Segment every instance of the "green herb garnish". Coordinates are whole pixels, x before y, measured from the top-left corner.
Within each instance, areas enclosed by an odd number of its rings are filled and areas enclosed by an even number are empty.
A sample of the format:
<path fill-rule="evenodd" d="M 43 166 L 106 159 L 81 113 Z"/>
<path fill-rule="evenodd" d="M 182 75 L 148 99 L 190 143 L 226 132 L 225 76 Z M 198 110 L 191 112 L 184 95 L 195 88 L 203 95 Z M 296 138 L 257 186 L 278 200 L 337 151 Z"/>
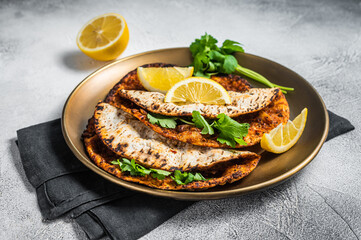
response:
<path fill-rule="evenodd" d="M 240 123 L 234 120 L 225 114 L 223 113 L 222 113 L 217 116 L 218 120 L 214 122 L 214 127 L 219 130 L 219 135 L 217 139 L 218 142 L 224 143 L 234 148 L 236 144 L 236 142 L 242 145 L 247 145 L 247 144 L 243 139 L 243 137 L 247 136 L 250 125 L 247 123 Z"/>
<path fill-rule="evenodd" d="M 215 133 L 213 127 L 217 129 L 219 133 L 217 140 L 221 143 L 226 144 L 234 148 L 237 142 L 242 145 L 248 145 L 243 139 L 243 137 L 247 136 L 250 125 L 247 123 L 240 123 L 234 120 L 225 114 L 223 112 L 216 117 L 219 119 L 210 124 L 206 121 L 204 117 L 197 111 L 193 111 L 192 114 L 193 118 L 192 120 L 198 128 L 202 128 L 202 134 L 209 134 L 211 135 Z"/>
<path fill-rule="evenodd" d="M 162 180 L 166 177 L 164 176 L 168 176 L 172 173 L 167 171 L 158 169 L 151 169 L 153 168 L 148 169 L 138 164 L 136 164 L 134 159 L 131 160 L 131 161 L 125 158 L 122 158 L 122 163 L 118 158 L 117 161 L 113 161 L 110 163 L 117 165 L 119 165 L 120 168 L 123 172 L 126 171 L 130 172 L 130 175 L 135 176 L 143 176 L 151 174 L 152 177 L 155 178 Z"/>
<path fill-rule="evenodd" d="M 158 169 L 150 169 L 151 171 L 151 176 L 154 178 L 158 178 L 156 179 L 162 180 L 167 176 L 168 176 L 172 173 L 164 170 Z"/>
<path fill-rule="evenodd" d="M 195 123 L 193 122 L 191 122 L 181 118 L 179 118 L 177 119 L 184 123 L 191 125 L 195 125 Z"/>
<path fill-rule="evenodd" d="M 190 48 L 193 57 L 194 75 L 208 78 L 212 75 L 223 73 L 227 74 L 236 73 L 242 74 L 271 88 L 276 87 L 280 88 L 282 92 L 287 93 L 287 91 L 292 91 L 295 89 L 293 88 L 286 87 L 271 83 L 270 81 L 260 74 L 251 70 L 246 68 L 239 65 L 237 60 L 232 54 L 236 52 L 244 52 L 244 50 L 240 43 L 235 41 L 229 40 L 224 41 L 221 47 L 219 47 L 216 45 L 218 41 L 213 37 L 207 33 L 199 39 L 195 39 L 195 41 L 191 43 Z"/>
<path fill-rule="evenodd" d="M 149 121 L 153 124 L 157 124 L 163 127 L 168 128 L 175 128 L 177 124 L 176 120 L 179 120 L 188 124 L 193 125 L 203 130 L 200 133 L 205 134 L 213 135 L 215 133 L 214 128 L 216 129 L 219 134 L 217 140 L 221 143 L 226 144 L 234 148 L 237 142 L 242 145 L 248 145 L 243 139 L 243 137 L 247 136 L 249 127 L 250 125 L 247 123 L 240 123 L 234 120 L 228 116 L 226 114 L 222 113 L 217 116 L 218 120 L 216 120 L 210 123 L 201 115 L 199 111 L 192 111 L 192 122 L 187 121 L 181 118 L 171 117 L 157 114 L 155 116 L 148 113 L 148 117 Z"/>
<path fill-rule="evenodd" d="M 192 121 L 194 122 L 195 126 L 202 129 L 201 133 L 204 134 L 208 134 L 213 135 L 214 133 L 214 131 L 212 127 L 211 126 L 200 113 L 199 111 L 193 111 L 192 114 Z"/>
<path fill-rule="evenodd" d="M 201 175 L 203 174 L 198 173 L 192 174 L 194 173 L 186 172 L 182 172 L 178 170 L 175 170 L 174 174 L 175 175 L 170 177 L 179 185 L 185 185 L 193 181 L 203 181 L 208 180 Z"/>
<path fill-rule="evenodd" d="M 150 122 L 150 123 L 159 125 L 165 128 L 170 128 L 174 129 L 175 128 L 177 124 L 176 122 L 177 118 L 175 117 L 171 117 L 158 114 L 152 114 L 152 115 L 148 113 L 147 116 Z"/>
<path fill-rule="evenodd" d="M 177 125 L 177 123 L 176 121 L 178 120 L 184 123 L 191 125 L 195 125 L 195 123 L 191 122 L 181 118 L 174 117 L 157 114 L 154 114 L 154 112 L 151 116 L 148 112 L 147 117 L 150 123 L 155 124 L 156 124 L 165 128 L 170 128 L 174 129 Z"/>
<path fill-rule="evenodd" d="M 138 164 L 136 164 L 134 159 L 130 160 L 123 157 L 121 162 L 118 158 L 116 161 L 112 161 L 111 163 L 115 165 L 119 165 L 119 166 L 122 172 L 127 171 L 133 176 L 143 176 L 151 174 L 150 175 L 154 178 L 158 178 L 156 179 L 162 180 L 167 176 L 171 175 L 173 173 L 171 172 L 159 169 L 155 169 L 151 168 L 148 169 Z M 182 185 L 187 184 L 193 181 L 203 181 L 207 180 L 199 173 L 194 173 L 196 174 L 186 172 L 182 173 L 178 170 L 177 169 L 174 173 L 174 178 L 172 175 L 171 177 L 176 183 Z"/>

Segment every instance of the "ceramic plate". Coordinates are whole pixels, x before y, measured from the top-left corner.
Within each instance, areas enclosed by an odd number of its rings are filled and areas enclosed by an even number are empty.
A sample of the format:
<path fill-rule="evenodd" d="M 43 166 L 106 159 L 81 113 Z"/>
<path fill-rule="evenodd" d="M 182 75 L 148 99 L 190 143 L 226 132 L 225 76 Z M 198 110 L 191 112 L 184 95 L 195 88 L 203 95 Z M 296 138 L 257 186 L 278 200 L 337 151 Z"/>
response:
<path fill-rule="evenodd" d="M 277 63 L 261 57 L 244 53 L 235 55 L 240 64 L 261 74 L 274 83 L 285 86 L 294 87 L 295 91 L 285 95 L 290 106 L 290 120 L 298 115 L 305 106 L 309 112 L 306 126 L 303 135 L 295 146 L 285 153 L 279 155 L 263 152 L 258 147 L 257 151 L 262 157 L 256 169 L 248 176 L 232 184 L 228 184 L 200 192 L 170 191 L 154 189 L 149 187 L 121 180 L 99 168 L 88 158 L 81 140 L 81 135 L 85 128 L 88 120 L 93 114 L 97 102 L 103 99 L 109 91 L 125 74 L 141 65 L 150 63 L 161 62 L 185 66 L 190 64 L 192 59 L 188 48 L 174 48 L 151 51 L 139 54 L 115 61 L 99 69 L 84 79 L 72 92 L 65 103 L 62 116 L 62 128 L 64 137 L 71 150 L 80 161 L 96 173 L 109 180 L 123 187 L 148 194 L 179 199 L 195 200 L 225 198 L 239 195 L 266 188 L 278 184 L 292 176 L 306 166 L 316 155 L 327 137 L 329 122 L 327 111 L 322 99 L 313 87 L 299 75 L 291 70 Z M 250 79 L 251 86 L 262 87 Z"/>

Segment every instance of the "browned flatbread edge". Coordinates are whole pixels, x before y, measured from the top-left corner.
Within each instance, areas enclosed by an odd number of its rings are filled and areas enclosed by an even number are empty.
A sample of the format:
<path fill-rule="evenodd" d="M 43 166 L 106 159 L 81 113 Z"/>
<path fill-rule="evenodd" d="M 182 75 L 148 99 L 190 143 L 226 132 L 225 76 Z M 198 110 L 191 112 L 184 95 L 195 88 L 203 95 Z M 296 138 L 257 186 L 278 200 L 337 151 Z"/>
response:
<path fill-rule="evenodd" d="M 132 90 L 145 90 L 137 77 L 137 70 L 135 69 L 126 75 L 114 86 L 105 99 L 105 102 L 109 103 L 117 107 L 139 119 L 143 123 L 154 131 L 168 138 L 188 143 L 199 146 L 219 148 L 230 148 L 230 146 L 221 143 L 217 141 L 217 135 L 205 135 L 201 134 L 201 130 L 193 126 L 187 125 L 180 125 L 175 129 L 164 128 L 158 125 L 150 123 L 147 117 L 148 111 L 141 108 L 129 100 L 120 97 L 118 93 L 121 89 Z M 280 90 L 277 95 L 272 99 L 272 103 L 261 110 L 254 113 L 248 114 L 235 118 L 239 123 L 250 123 L 249 133 L 244 139 L 247 145 L 236 144 L 235 148 L 241 148 L 253 146 L 260 142 L 263 134 L 269 132 L 281 123 L 283 124 L 287 122 L 289 118 L 289 106 L 285 97 Z M 222 85 L 227 91 L 237 91 L 241 92 L 248 91 L 251 87 L 248 81 L 238 75 L 227 74 L 229 75 L 218 75 L 212 76 L 212 79 Z M 161 63 L 145 64 L 141 67 L 168 67 L 175 65 Z"/>
<path fill-rule="evenodd" d="M 245 159 L 227 166 L 220 176 L 203 181 L 195 181 L 185 185 L 179 185 L 172 179 L 169 176 L 162 180 L 159 180 L 148 175 L 144 176 L 131 176 L 128 172 L 123 172 L 116 166 L 108 162 L 120 158 L 106 148 L 100 140 L 97 135 L 95 135 L 90 137 L 91 136 L 84 137 L 84 144 L 89 156 L 96 165 L 111 174 L 123 180 L 140 184 L 159 189 L 170 190 L 176 190 L 199 191 L 237 181 L 250 174 L 255 168 L 260 160 L 260 156 L 253 159 Z"/>

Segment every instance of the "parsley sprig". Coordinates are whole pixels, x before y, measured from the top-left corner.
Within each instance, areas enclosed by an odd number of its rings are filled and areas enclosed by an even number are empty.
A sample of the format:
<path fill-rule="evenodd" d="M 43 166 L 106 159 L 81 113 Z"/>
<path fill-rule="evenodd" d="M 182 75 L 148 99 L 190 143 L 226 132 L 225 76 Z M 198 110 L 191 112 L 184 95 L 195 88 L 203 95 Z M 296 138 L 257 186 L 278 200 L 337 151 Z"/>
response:
<path fill-rule="evenodd" d="M 154 178 L 158 178 L 156 179 L 162 180 L 167 176 L 171 175 L 173 173 L 171 172 L 159 169 L 155 169 L 151 168 L 148 169 L 136 163 L 134 159 L 130 160 L 126 158 L 122 158 L 122 160 L 117 159 L 116 161 L 112 161 L 111 163 L 115 165 L 119 165 L 120 169 L 124 172 L 128 172 L 133 176 L 143 176 L 151 174 L 150 175 Z M 198 173 L 182 172 L 178 170 L 175 170 L 174 174 L 175 175 L 170 177 L 179 185 L 184 185 L 194 181 L 203 181 L 207 180 L 207 179 L 203 177 L 201 173 Z"/>
<path fill-rule="evenodd" d="M 164 116 L 165 115 L 154 114 L 152 115 L 148 113 L 148 117 L 149 121 L 153 124 L 157 124 L 163 127 L 168 128 L 175 128 L 177 124 L 176 120 L 179 120 L 188 124 L 194 125 L 199 128 L 202 129 L 201 133 L 206 134 L 213 135 L 215 132 L 214 127 L 219 133 L 217 140 L 221 143 L 226 144 L 234 148 L 237 142 L 242 145 L 248 145 L 243 139 L 243 137 L 247 136 L 250 125 L 247 123 L 240 123 L 234 120 L 228 116 L 226 114 L 222 113 L 217 116 L 218 120 L 216 120 L 210 123 L 201 115 L 199 111 L 192 111 L 192 122 L 187 121 L 180 118 Z"/>
<path fill-rule="evenodd" d="M 201 133 L 204 134 L 208 134 L 213 135 L 214 133 L 214 131 L 212 127 L 205 119 L 200 113 L 199 111 L 193 111 L 192 114 L 192 120 L 195 124 L 195 126 L 202 129 Z"/>
<path fill-rule="evenodd" d="M 194 173 L 186 172 L 182 172 L 178 170 L 175 170 L 174 174 L 175 175 L 170 177 L 179 185 L 185 185 L 193 181 L 203 181 L 208 180 L 201 175 L 203 174 L 198 173 L 192 174 Z"/>
<path fill-rule="evenodd" d="M 170 128 L 174 129 L 177 125 L 177 120 L 190 125 L 195 125 L 195 123 L 193 122 L 191 122 L 181 118 L 167 116 L 159 114 L 151 113 L 153 114 L 148 113 L 147 116 L 148 119 L 150 123 L 155 124 L 156 124 L 165 128 Z"/>
<path fill-rule="evenodd" d="M 223 113 L 222 113 L 217 116 L 219 120 L 214 122 L 214 127 L 219 130 L 219 137 L 218 135 L 217 141 L 224 143 L 234 148 L 236 144 L 236 142 L 242 145 L 247 145 L 247 143 L 242 138 L 247 136 L 250 125 L 247 123 L 239 123 Z"/>
<path fill-rule="evenodd" d="M 224 41 L 221 47 L 219 47 L 216 45 L 218 41 L 213 37 L 207 33 L 199 39 L 195 39 L 195 41 L 191 43 L 190 48 L 193 57 L 194 75 L 196 76 L 200 76 L 209 78 L 211 76 L 219 73 L 223 73 L 227 74 L 236 73 L 242 74 L 271 88 L 276 87 L 280 88 L 282 92 L 287 93 L 287 91 L 292 91 L 295 89 L 293 88 L 286 87 L 271 83 L 270 81 L 260 74 L 251 70 L 246 68 L 239 65 L 237 60 L 232 54 L 236 52 L 244 52 L 244 50 L 240 43 L 235 41 L 229 40 Z"/>
<path fill-rule="evenodd" d="M 171 117 L 158 114 L 149 114 L 148 112 L 147 117 L 149 119 L 150 123 L 159 125 L 165 128 L 170 128 L 174 129 L 176 127 L 177 123 L 176 124 L 177 117 Z"/>
<path fill-rule="evenodd" d="M 218 120 L 214 120 L 210 125 L 201 114 L 197 111 L 193 111 L 192 116 L 193 116 L 193 120 L 198 128 L 202 128 L 202 134 L 208 134 L 213 135 L 214 131 L 213 127 L 217 129 L 219 133 L 217 140 L 218 141 L 234 148 L 237 142 L 242 145 L 248 145 L 243 139 L 243 137 L 247 136 L 250 125 L 247 123 L 240 123 L 234 120 L 228 116 L 226 114 L 222 113 L 217 116 Z"/>
<path fill-rule="evenodd" d="M 130 160 L 126 158 L 122 158 L 121 162 L 118 158 L 116 161 L 112 161 L 111 163 L 119 166 L 122 171 L 127 171 L 133 176 L 143 176 L 151 174 L 152 177 L 157 179 L 162 180 L 167 176 L 169 176 L 172 172 L 167 171 L 159 169 L 155 169 L 151 168 L 148 169 L 138 164 L 136 164 L 134 159 Z"/>

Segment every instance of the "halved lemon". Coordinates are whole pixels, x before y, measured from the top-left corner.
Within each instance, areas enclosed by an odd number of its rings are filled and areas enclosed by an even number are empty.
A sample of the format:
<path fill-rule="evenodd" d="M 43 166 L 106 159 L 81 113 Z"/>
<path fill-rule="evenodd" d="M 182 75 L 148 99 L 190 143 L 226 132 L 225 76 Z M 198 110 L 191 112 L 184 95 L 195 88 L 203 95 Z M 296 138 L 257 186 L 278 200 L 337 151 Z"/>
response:
<path fill-rule="evenodd" d="M 92 19 L 84 25 L 77 35 L 77 44 L 80 50 L 88 56 L 94 59 L 104 61 L 112 60 L 116 58 L 124 51 L 127 46 L 129 39 L 129 32 L 127 24 L 125 20 L 121 15 L 114 13 L 108 13 L 96 17 Z"/>
<path fill-rule="evenodd" d="M 191 77 L 177 83 L 168 91 L 165 97 L 165 102 L 188 102 L 192 103 L 215 104 L 230 104 L 231 100 L 229 95 L 227 91 L 218 83 L 214 81 L 207 78 L 197 77 Z"/>
<path fill-rule="evenodd" d="M 282 153 L 288 150 L 293 146 L 294 146 L 301 136 L 305 127 L 307 119 L 308 109 L 304 108 L 298 116 L 292 121 L 289 120 L 285 125 L 280 124 L 268 134 L 264 134 L 261 140 L 261 147 L 267 151 L 275 153 Z"/>
<path fill-rule="evenodd" d="M 194 68 L 192 67 L 148 67 L 150 68 L 137 67 L 137 73 L 138 77 L 145 88 L 150 91 L 155 91 L 165 93 L 175 84 L 191 76 L 192 76 Z"/>

